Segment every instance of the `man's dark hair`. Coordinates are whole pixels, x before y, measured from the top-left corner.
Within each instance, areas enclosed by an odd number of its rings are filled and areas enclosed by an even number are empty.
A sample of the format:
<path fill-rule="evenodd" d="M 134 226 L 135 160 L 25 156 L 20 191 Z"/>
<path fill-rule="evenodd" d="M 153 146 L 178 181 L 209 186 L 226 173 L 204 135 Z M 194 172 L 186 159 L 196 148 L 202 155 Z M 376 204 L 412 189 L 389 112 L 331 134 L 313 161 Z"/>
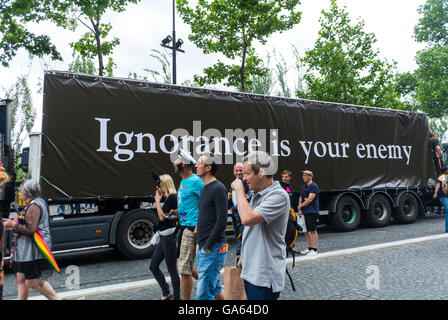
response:
<path fill-rule="evenodd" d="M 246 161 L 250 164 L 253 171 L 256 175 L 259 175 L 261 169 L 263 168 L 266 172 L 265 171 L 265 176 L 269 178 L 273 178 L 273 174 L 275 173 L 275 167 L 271 157 L 270 158 L 269 154 L 263 151 L 254 151 L 248 155 L 243 158 L 243 161 L 246 162 Z"/>
<path fill-rule="evenodd" d="M 219 166 L 216 162 L 215 158 L 213 154 L 208 153 L 203 155 L 204 159 L 205 165 L 211 166 L 210 173 L 215 177 L 219 167 Z"/>
<path fill-rule="evenodd" d="M 431 133 L 429 134 L 429 138 L 432 138 L 430 139 L 435 138 L 435 134 L 434 133 Z"/>

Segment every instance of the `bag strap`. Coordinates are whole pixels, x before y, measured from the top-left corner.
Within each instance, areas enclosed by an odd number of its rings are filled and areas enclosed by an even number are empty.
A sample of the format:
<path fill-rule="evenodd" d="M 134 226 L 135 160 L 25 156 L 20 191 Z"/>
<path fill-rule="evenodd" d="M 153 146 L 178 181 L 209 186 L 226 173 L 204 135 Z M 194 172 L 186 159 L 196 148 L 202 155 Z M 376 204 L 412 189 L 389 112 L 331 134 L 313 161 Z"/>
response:
<path fill-rule="evenodd" d="M 288 276 L 291 283 L 292 289 L 294 292 L 296 291 L 291 275 L 290 276 L 287 266 L 286 268 L 286 273 Z"/>

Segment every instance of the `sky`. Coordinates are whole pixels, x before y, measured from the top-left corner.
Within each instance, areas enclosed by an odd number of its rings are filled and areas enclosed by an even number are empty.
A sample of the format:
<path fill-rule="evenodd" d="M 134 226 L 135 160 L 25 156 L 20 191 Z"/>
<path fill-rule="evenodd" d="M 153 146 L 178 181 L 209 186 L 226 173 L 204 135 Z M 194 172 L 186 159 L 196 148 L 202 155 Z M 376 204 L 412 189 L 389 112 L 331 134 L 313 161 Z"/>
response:
<path fill-rule="evenodd" d="M 127 77 L 131 71 L 153 80 L 144 69 L 160 69 L 160 64 L 150 57 L 152 49 L 166 51 L 160 45 L 162 39 L 172 33 L 172 0 L 143 0 L 138 4 L 129 5 L 126 11 L 119 14 L 110 12 L 105 15 L 103 21 L 112 23 L 111 35 L 118 37 L 122 43 L 114 50 L 113 58 L 118 66 L 114 71 L 115 77 Z M 365 31 L 375 33 L 377 40 L 376 47 L 380 52 L 381 57 L 391 61 L 397 61 L 398 72 L 411 71 L 416 68 L 414 57 L 417 51 L 425 47 L 421 44 L 416 43 L 413 37 L 413 29 L 419 18 L 417 8 L 425 3 L 425 0 L 338 0 L 338 6 L 346 6 L 353 23 L 359 18 L 365 20 Z M 4 89 L 13 85 L 19 75 L 27 75 L 30 86 L 33 92 L 33 103 L 38 112 L 33 131 L 41 131 L 42 94 L 39 90 L 39 84 L 43 78 L 44 70 L 67 70 L 72 60 L 72 50 L 69 46 L 70 42 L 77 41 L 86 30 L 82 25 L 74 32 L 59 28 L 50 23 L 45 22 L 37 24 L 30 24 L 29 28 L 33 33 L 49 35 L 63 57 L 63 62 L 52 61 L 48 58 L 40 59 L 30 59 L 24 50 L 20 50 L 18 54 L 11 62 L 9 68 L 0 67 L 0 98 L 4 94 Z M 292 45 L 297 48 L 300 56 L 304 56 L 306 50 L 313 48 L 320 26 L 318 21 L 322 10 L 329 10 L 330 0 L 301 0 L 300 9 L 302 13 L 301 22 L 289 31 L 271 36 L 265 46 L 257 45 L 257 51 L 262 58 L 275 49 L 277 53 L 281 53 L 292 68 L 294 64 Z M 192 79 L 194 74 L 200 74 L 203 68 L 210 66 L 223 57 L 218 54 L 206 55 L 188 39 L 190 28 L 176 15 L 176 35 L 184 41 L 182 48 L 186 52 L 177 54 L 177 84 Z"/>

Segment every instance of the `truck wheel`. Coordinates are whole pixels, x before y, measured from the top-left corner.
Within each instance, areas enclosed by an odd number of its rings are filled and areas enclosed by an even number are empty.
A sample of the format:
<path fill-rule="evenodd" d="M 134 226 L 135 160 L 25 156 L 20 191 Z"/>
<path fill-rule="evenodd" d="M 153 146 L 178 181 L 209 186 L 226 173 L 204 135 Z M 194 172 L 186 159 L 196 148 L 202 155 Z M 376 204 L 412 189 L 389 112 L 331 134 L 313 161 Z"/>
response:
<path fill-rule="evenodd" d="M 365 220 L 367 226 L 375 228 L 384 227 L 389 224 L 392 216 L 392 208 L 390 202 L 384 195 L 378 194 L 373 196 L 370 203 L 370 207 L 368 209 L 365 213 Z"/>
<path fill-rule="evenodd" d="M 145 210 L 140 209 L 128 212 L 122 217 L 117 230 L 117 247 L 121 254 L 131 259 L 142 259 L 149 258 L 152 256 L 154 249 L 150 242 L 154 234 L 154 228 L 158 223 L 157 214 L 152 210 Z"/>
<path fill-rule="evenodd" d="M 412 223 L 417 219 L 419 210 L 418 203 L 416 199 L 411 193 L 406 193 L 401 196 L 396 209 L 394 210 L 393 217 L 398 223 L 403 224 L 408 224 Z"/>
<path fill-rule="evenodd" d="M 361 220 L 361 214 L 359 205 L 356 200 L 349 196 L 344 196 L 337 202 L 336 212 L 331 215 L 332 219 L 332 223 L 338 231 L 345 232 L 356 230 L 359 225 Z"/>

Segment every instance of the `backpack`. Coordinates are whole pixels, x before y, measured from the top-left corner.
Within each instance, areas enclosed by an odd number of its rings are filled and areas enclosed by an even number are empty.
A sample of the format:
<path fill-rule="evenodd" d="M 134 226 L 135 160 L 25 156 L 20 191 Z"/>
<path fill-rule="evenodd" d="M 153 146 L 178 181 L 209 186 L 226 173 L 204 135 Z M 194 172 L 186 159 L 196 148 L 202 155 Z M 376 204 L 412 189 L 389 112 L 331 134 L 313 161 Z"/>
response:
<path fill-rule="evenodd" d="M 293 249 L 294 245 L 299 233 L 302 229 L 300 225 L 297 222 L 297 218 L 296 214 L 292 208 L 290 208 L 290 213 L 288 218 L 286 234 L 285 235 L 286 251 L 287 255 L 287 258 L 290 253 L 293 257 L 293 268 L 295 265 L 295 254 Z M 290 280 L 293 291 L 296 291 L 295 288 L 292 278 L 289 273 L 287 267 L 286 269 L 286 273 L 288 276 Z"/>

